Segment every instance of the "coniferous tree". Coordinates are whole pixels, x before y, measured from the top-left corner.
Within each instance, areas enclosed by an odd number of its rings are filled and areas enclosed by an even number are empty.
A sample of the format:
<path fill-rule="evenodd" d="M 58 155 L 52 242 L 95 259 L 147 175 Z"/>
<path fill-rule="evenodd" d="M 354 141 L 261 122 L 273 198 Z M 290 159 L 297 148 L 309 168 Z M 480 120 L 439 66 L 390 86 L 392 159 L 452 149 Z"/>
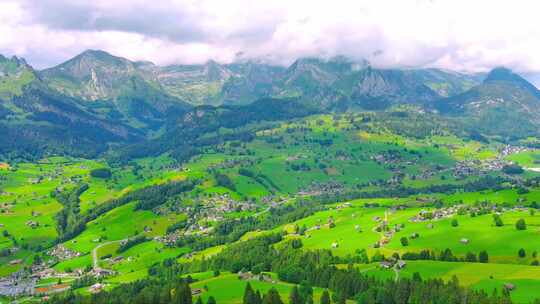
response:
<path fill-rule="evenodd" d="M 495 214 L 494 213 L 493 218 L 494 222 L 497 227 L 502 227 L 504 224 L 500 216 L 501 215 Z"/>
<path fill-rule="evenodd" d="M 298 290 L 303 303 L 308 304 L 313 303 L 313 289 L 306 281 L 302 281 L 299 286 Z"/>
<path fill-rule="evenodd" d="M 207 304 L 216 304 L 216 301 L 214 297 L 212 296 L 210 296 L 207 301 Z"/>
<path fill-rule="evenodd" d="M 331 304 L 330 296 L 328 290 L 325 289 L 322 294 L 320 301 L 320 304 Z"/>
<path fill-rule="evenodd" d="M 187 282 L 181 282 L 180 284 L 176 286 L 174 295 L 173 300 L 172 302 L 176 304 L 192 304 L 192 298 L 191 289 L 188 284 Z"/>
<path fill-rule="evenodd" d="M 263 298 L 262 303 L 263 304 L 283 304 L 283 302 L 280 296 L 278 291 L 274 288 L 271 288 Z"/>
<path fill-rule="evenodd" d="M 255 302 L 253 303 L 258 304 L 262 304 L 262 298 L 261 294 L 259 290 L 258 289 L 255 293 Z"/>
<path fill-rule="evenodd" d="M 243 299 L 243 304 L 255 304 L 254 301 L 255 294 L 252 288 L 250 283 L 248 282 L 246 285 L 244 292 Z"/>
<path fill-rule="evenodd" d="M 299 293 L 297 286 L 293 286 L 289 295 L 289 303 L 292 304 L 302 304 L 303 301 L 302 300 Z"/>
<path fill-rule="evenodd" d="M 196 304 L 203 304 L 203 302 L 200 296 L 199 296 L 196 301 Z"/>

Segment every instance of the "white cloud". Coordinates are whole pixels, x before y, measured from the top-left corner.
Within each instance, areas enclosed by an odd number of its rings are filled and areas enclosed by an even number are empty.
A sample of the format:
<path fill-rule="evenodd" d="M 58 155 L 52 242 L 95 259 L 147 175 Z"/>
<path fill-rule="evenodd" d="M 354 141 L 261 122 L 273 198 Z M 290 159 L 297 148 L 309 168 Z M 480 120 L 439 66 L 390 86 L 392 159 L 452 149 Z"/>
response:
<path fill-rule="evenodd" d="M 420 67 L 431 66 L 468 71 L 484 71 L 495 66 L 505 65 L 527 74 L 540 72 L 540 24 L 537 17 L 540 5 L 537 1 L 459 0 L 436 1 L 420 0 L 366 0 L 344 1 L 287 0 L 261 1 L 239 0 L 170 0 L 164 1 L 122 0 L 118 1 L 92 0 L 5 0 L 0 2 L 0 53 L 16 54 L 27 58 L 29 62 L 39 67 L 49 66 L 63 61 L 87 48 L 100 49 L 135 60 L 150 60 L 159 64 L 178 63 L 199 63 L 211 59 L 223 62 L 233 61 L 237 53 L 242 52 L 244 57 L 265 59 L 280 64 L 287 64 L 299 57 L 344 55 L 358 59 L 365 58 L 380 66 L 391 67 Z"/>

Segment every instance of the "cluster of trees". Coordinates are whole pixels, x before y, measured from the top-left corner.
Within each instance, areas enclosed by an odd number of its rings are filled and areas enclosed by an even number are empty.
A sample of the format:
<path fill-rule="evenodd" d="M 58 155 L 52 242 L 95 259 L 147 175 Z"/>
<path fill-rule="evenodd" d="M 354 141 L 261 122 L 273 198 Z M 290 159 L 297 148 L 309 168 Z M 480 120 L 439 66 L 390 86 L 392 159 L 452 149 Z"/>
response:
<path fill-rule="evenodd" d="M 46 303 L 53 304 L 107 304 L 111 303 L 124 304 L 147 304 L 151 303 L 160 304 L 193 304 L 192 292 L 188 280 L 178 279 L 172 281 L 154 280 L 143 279 L 132 283 L 123 284 L 109 291 L 103 291 L 99 293 L 87 296 L 72 292 L 52 296 Z M 208 299 L 207 304 L 217 304 L 213 297 L 212 300 Z"/>
<path fill-rule="evenodd" d="M 281 205 L 275 208 L 271 208 L 268 212 L 261 216 L 257 217 L 250 216 L 237 219 L 227 219 L 219 223 L 215 227 L 215 233 L 209 237 L 193 236 L 186 236 L 178 240 L 175 245 L 178 247 L 188 246 L 194 250 L 202 250 L 209 247 L 220 245 L 236 241 L 242 237 L 246 232 L 253 231 L 258 229 L 263 230 L 270 230 L 280 225 L 292 222 L 311 215 L 325 208 L 322 204 L 310 201 L 300 200 L 293 204 Z"/>
<path fill-rule="evenodd" d="M 314 200 L 325 203 L 329 203 L 339 201 L 346 201 L 363 198 L 401 197 L 407 197 L 420 194 L 440 193 L 449 194 L 453 193 L 457 191 L 474 192 L 488 190 L 498 191 L 504 189 L 503 186 L 507 180 L 501 177 L 493 176 L 485 176 L 481 178 L 462 184 L 438 184 L 415 188 L 411 187 L 387 185 L 378 190 L 370 191 L 346 191 L 331 193 L 327 193 L 311 198 Z"/>
<path fill-rule="evenodd" d="M 271 193 L 275 190 L 280 191 L 280 187 L 275 184 L 272 180 L 265 175 L 261 173 L 257 173 L 247 168 L 240 168 L 238 171 L 239 174 L 253 179 L 259 183 L 259 184 L 264 185 Z"/>
<path fill-rule="evenodd" d="M 234 183 L 230 177 L 228 175 L 217 172 L 215 172 L 214 175 L 214 179 L 216 180 L 216 184 L 219 186 L 229 189 L 233 191 L 236 191 L 236 188 Z"/>
<path fill-rule="evenodd" d="M 162 184 L 154 185 L 131 191 L 119 198 L 110 200 L 91 209 L 87 212 L 86 219 L 87 222 L 95 219 L 101 215 L 106 213 L 111 210 L 131 202 L 137 201 L 136 209 L 149 210 L 166 202 L 168 198 L 193 189 L 198 181 L 186 180 Z"/>
<path fill-rule="evenodd" d="M 90 275 L 84 275 L 74 280 L 70 285 L 72 290 L 78 289 L 81 288 L 88 286 L 90 286 L 100 281 L 99 280 L 99 279 L 94 276 Z"/>
<path fill-rule="evenodd" d="M 185 228 L 187 225 L 187 220 L 185 219 L 183 219 L 167 227 L 166 232 L 168 234 L 169 234 L 177 230 Z"/>
<path fill-rule="evenodd" d="M 277 289 L 271 288 L 266 294 L 262 295 L 259 290 L 254 291 L 249 282 L 248 282 L 245 287 L 242 304 L 283 304 L 284 302 Z M 313 304 L 313 288 L 304 282 L 298 286 L 293 286 L 290 291 L 288 298 L 290 304 Z M 320 304 L 330 304 L 331 302 L 328 290 L 325 290 L 321 297 Z"/>
<path fill-rule="evenodd" d="M 121 253 L 126 251 L 131 248 L 137 245 L 145 242 L 150 240 L 150 239 L 143 235 L 140 235 L 133 238 L 131 238 L 121 244 L 119 248 L 117 249 L 117 253 Z"/>
<path fill-rule="evenodd" d="M 294 171 L 310 171 L 311 169 L 311 168 L 306 162 L 302 162 L 300 163 L 292 163 L 290 164 L 290 168 Z"/>
<path fill-rule="evenodd" d="M 90 174 L 92 177 L 106 179 L 110 178 L 112 175 L 112 173 L 110 169 L 108 168 L 98 168 L 90 171 Z"/>
<path fill-rule="evenodd" d="M 51 195 L 57 199 L 64 207 L 56 216 L 58 235 L 59 233 L 58 241 L 61 242 L 75 237 L 85 229 L 87 223 L 97 218 L 101 215 L 113 209 L 131 202 L 137 201 L 135 209 L 149 210 L 166 202 L 168 198 L 193 189 L 197 181 L 185 180 L 187 181 L 181 181 L 163 184 L 149 186 L 144 188 L 132 191 L 119 198 L 110 200 L 91 209 L 84 215 L 80 213 L 79 202 L 79 198 L 82 193 L 88 189 L 88 184 L 83 184 L 74 189 L 63 191 L 54 191 Z"/>
<path fill-rule="evenodd" d="M 57 241 L 60 242 L 70 239 L 80 233 L 85 229 L 86 225 L 85 219 L 80 213 L 80 195 L 86 191 L 89 187 L 86 183 L 70 190 L 60 191 L 55 190 L 50 195 L 63 205 L 63 209 L 55 215 L 56 223 L 56 228 L 58 233 L 58 237 Z"/>
<path fill-rule="evenodd" d="M 524 169 L 520 166 L 516 164 L 508 164 L 510 165 L 505 165 L 502 170 L 503 170 L 504 173 L 509 174 L 522 174 L 524 171 Z"/>
<path fill-rule="evenodd" d="M 489 263 L 489 257 L 488 252 L 484 250 L 479 252 L 478 257 L 475 253 L 469 252 L 463 257 L 458 257 L 452 253 L 451 249 L 448 248 L 438 253 L 430 250 L 422 250 L 419 252 L 406 252 L 401 255 L 401 258 L 405 260 L 434 260 L 452 262 L 472 262 Z"/>

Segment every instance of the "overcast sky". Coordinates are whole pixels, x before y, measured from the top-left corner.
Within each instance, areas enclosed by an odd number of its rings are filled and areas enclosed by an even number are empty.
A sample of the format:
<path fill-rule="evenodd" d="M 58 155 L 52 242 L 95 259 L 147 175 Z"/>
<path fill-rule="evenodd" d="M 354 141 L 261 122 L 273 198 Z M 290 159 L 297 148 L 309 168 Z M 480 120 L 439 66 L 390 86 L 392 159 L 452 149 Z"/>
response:
<path fill-rule="evenodd" d="M 392 67 L 438 67 L 470 72 L 483 71 L 502 64 L 524 74 L 540 73 L 540 36 L 539 1 L 425 0 L 356 0 L 352 1 L 280 0 L 263 1 L 245 0 L 150 0 L 0 0 L 0 54 L 21 56 L 38 69 L 61 63 L 86 49 L 100 49 L 134 60 L 148 60 L 159 64 L 182 63 L 202 63 L 210 59 L 222 62 L 229 62 L 239 59 L 260 59 L 278 64 L 288 64 L 298 57 L 346 55 L 355 59 L 365 58 L 377 66 Z"/>

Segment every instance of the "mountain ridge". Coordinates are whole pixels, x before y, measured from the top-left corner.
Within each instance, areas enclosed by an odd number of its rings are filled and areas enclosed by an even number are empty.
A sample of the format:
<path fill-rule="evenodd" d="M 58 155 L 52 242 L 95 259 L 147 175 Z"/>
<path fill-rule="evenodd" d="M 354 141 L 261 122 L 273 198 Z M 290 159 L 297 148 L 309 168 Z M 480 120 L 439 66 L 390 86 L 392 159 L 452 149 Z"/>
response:
<path fill-rule="evenodd" d="M 178 118 L 201 107 L 211 106 L 230 112 L 226 107 L 247 106 L 255 102 L 259 111 L 263 109 L 264 101 L 295 100 L 287 104 L 306 110 L 301 113 L 331 113 L 347 111 L 385 111 L 404 105 L 440 114 L 442 119 L 459 120 L 465 128 L 480 131 L 485 134 L 508 137 L 536 134 L 540 121 L 536 108 L 540 98 L 540 91 L 520 76 L 505 68 L 496 68 L 487 74 L 468 74 L 438 69 L 377 69 L 366 61 L 355 61 L 345 57 L 323 58 L 300 58 L 286 68 L 253 61 L 245 61 L 227 64 L 209 61 L 204 64 L 160 66 L 148 61 L 133 61 L 98 50 L 88 50 L 60 64 L 43 70 L 34 70 L 24 59 L 0 57 L 0 123 L 9 128 L 22 125 L 27 130 L 25 140 L 30 144 L 49 142 L 53 145 L 67 141 L 84 143 L 78 151 L 105 151 L 110 144 L 128 144 L 146 141 L 166 134 L 171 142 L 181 142 L 179 129 Z M 85 129 L 88 133 L 72 132 L 72 128 Z M 232 113 L 244 113 L 246 110 L 233 108 Z M 62 139 L 62 131 L 69 136 Z M 46 128 L 37 127 L 45 122 Z M 269 102 L 269 110 L 275 106 Z M 92 144 L 96 149 L 87 149 Z"/>

